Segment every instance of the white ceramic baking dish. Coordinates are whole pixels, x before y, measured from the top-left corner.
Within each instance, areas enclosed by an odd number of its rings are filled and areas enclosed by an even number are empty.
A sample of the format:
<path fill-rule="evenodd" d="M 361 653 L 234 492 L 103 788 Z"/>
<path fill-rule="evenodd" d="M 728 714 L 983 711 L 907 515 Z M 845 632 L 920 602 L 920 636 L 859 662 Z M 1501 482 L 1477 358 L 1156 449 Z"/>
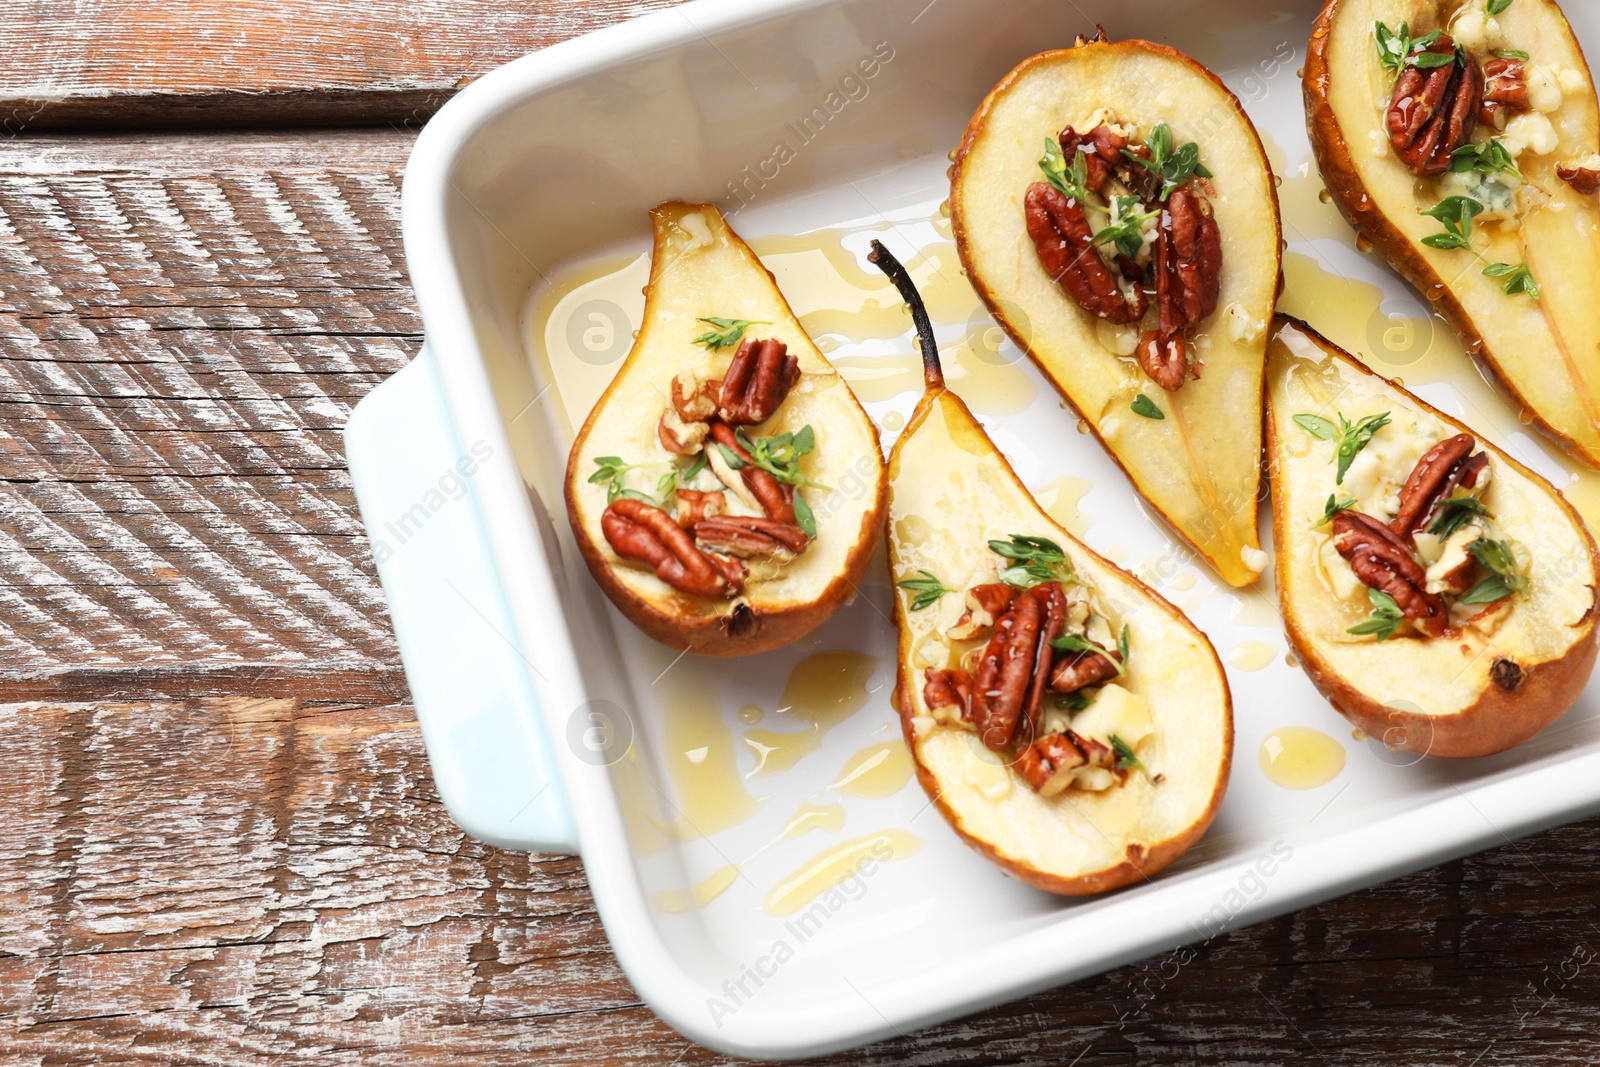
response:
<path fill-rule="evenodd" d="M 700 0 L 534 54 L 489 74 L 450 103 L 422 132 L 404 180 L 404 242 L 428 337 L 421 357 L 358 406 L 347 431 L 348 454 L 440 794 L 462 828 L 498 846 L 580 853 L 616 955 L 642 998 L 684 1035 L 730 1053 L 766 1057 L 813 1055 L 894 1035 L 1178 946 L 1600 809 L 1600 728 L 1595 690 L 1547 734 L 1521 750 L 1473 763 L 1417 762 L 1356 738 L 1285 657 L 1268 580 L 1243 599 L 1218 588 L 1146 515 L 1120 475 L 1009 344 L 997 345 L 955 269 L 939 219 L 948 153 L 983 93 L 1018 60 L 1102 24 L 1113 37 L 1141 36 L 1178 45 L 1224 76 L 1265 134 L 1284 184 L 1291 288 L 1285 303 L 1308 317 L 1564 484 L 1567 470 L 1483 385 L 1406 289 L 1367 256 L 1317 198 L 1296 80 L 1316 3 L 1203 0 L 1013 0 Z M 894 745 L 887 576 L 880 563 L 859 598 L 802 647 L 735 663 L 681 660 L 642 638 L 604 602 L 576 556 L 559 486 L 575 417 L 620 358 L 643 298 L 571 308 L 575 265 L 608 254 L 613 267 L 647 248 L 647 208 L 666 198 L 716 200 L 795 293 L 828 272 L 863 270 L 866 238 L 882 235 L 944 292 L 940 339 L 954 377 L 1031 486 L 1057 497 L 1092 483 L 1076 510 L 1090 544 L 1134 567 L 1189 610 L 1231 665 L 1239 753 L 1222 815 L 1199 846 L 1155 881 L 1099 900 L 1063 901 L 1021 886 L 960 845 L 903 773 L 872 793 L 837 781 L 853 755 Z M 1269 782 L 1256 755 L 1269 733 L 1296 724 L 1332 734 L 1348 761 L 1322 788 L 1291 792 Z M 915 396 L 885 388 L 874 364 L 911 360 L 910 337 L 835 330 L 827 346 L 876 397 L 869 409 L 891 427 Z M 791 668 L 828 649 L 849 653 L 820 662 L 852 712 L 830 730 L 777 702 Z M 834 879 L 795 877 L 840 842 L 865 842 L 870 859 L 832 893 L 812 894 Z M 758 775 L 760 738 L 809 732 L 791 767 Z M 785 253 L 777 236 L 815 233 L 835 258 Z M 1569 4 L 1583 40 L 1600 42 L 1600 11 Z M 804 802 L 824 811 L 795 829 L 782 832 Z M 754 732 L 752 706 L 771 714 Z"/>

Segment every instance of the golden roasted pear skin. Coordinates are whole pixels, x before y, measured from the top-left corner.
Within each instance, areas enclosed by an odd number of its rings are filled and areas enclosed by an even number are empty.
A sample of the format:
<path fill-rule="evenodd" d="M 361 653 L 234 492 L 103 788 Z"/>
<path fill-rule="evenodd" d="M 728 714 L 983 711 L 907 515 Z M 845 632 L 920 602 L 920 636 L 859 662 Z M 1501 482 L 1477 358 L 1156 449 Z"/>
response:
<path fill-rule="evenodd" d="M 1124 42 L 1082 41 L 1074 48 L 1035 55 L 1013 70 L 986 98 L 967 127 L 952 173 L 951 211 L 958 250 L 970 281 L 988 309 L 1085 421 L 1157 513 L 1231 586 L 1249 585 L 1265 567 L 1257 525 L 1261 470 L 1261 384 L 1267 331 L 1280 284 L 1280 226 L 1275 185 L 1257 133 L 1236 98 L 1210 72 L 1177 50 L 1132 39 Z M 1204 184 L 1220 237 L 1221 269 L 1215 308 L 1191 332 L 1200 375 L 1169 391 L 1146 373 L 1132 354 L 1160 315 L 1159 300 L 1152 299 L 1142 322 L 1118 326 L 1084 309 L 1043 264 L 1027 229 L 1025 191 L 1040 180 L 1041 147 L 1068 126 L 1081 127 L 1102 107 L 1146 137 L 1166 122 L 1178 143 L 1195 142 L 1211 176 Z M 1132 405 L 1142 393 L 1162 411 L 1162 420 L 1136 415 Z"/>
<path fill-rule="evenodd" d="M 926 390 L 891 453 L 889 554 L 897 590 L 898 666 L 895 702 L 920 784 L 947 821 L 972 848 L 1023 881 L 1048 892 L 1077 896 L 1101 893 L 1146 879 L 1167 865 L 1201 837 L 1216 815 L 1229 778 L 1233 738 L 1231 696 L 1223 670 L 1208 639 L 1164 598 L 1075 539 L 1041 509 L 960 398 L 946 389 L 930 324 L 909 275 L 877 243 L 871 258 L 894 279 L 916 317 L 925 366 Z M 1118 702 L 1142 707 L 1147 734 L 1132 747 L 1143 767 L 1101 793 L 1071 787 L 1050 797 L 1034 791 L 1026 781 L 1021 758 L 1011 767 L 971 729 L 935 720 L 925 693 L 930 668 L 956 665 L 961 651 L 983 647 L 983 640 L 947 643 L 948 625 L 960 611 L 966 583 L 994 580 L 999 559 L 987 542 L 1019 534 L 1046 538 L 1060 546 L 1071 569 L 1127 628 L 1127 674 L 1118 676 Z M 956 587 L 930 605 L 916 606 L 929 573 Z M 1072 724 L 1080 727 L 1112 698 L 1109 684 Z"/>
<path fill-rule="evenodd" d="M 1528 741 L 1561 716 L 1585 688 L 1596 660 L 1596 588 L 1600 581 L 1594 541 L 1574 510 L 1549 483 L 1468 427 L 1367 369 L 1298 320 L 1279 318 L 1268 357 L 1268 430 L 1278 597 L 1289 640 L 1307 675 L 1334 707 L 1360 729 L 1393 748 L 1433 757 L 1460 758 L 1490 755 Z M 1388 454 L 1388 485 L 1402 478 L 1429 441 L 1468 433 L 1489 460 L 1482 496 L 1498 535 L 1519 546 L 1529 587 L 1484 629 L 1464 624 L 1435 639 L 1402 632 L 1381 641 L 1347 632 L 1373 616 L 1365 589 L 1351 586 L 1325 544 L 1330 528 L 1322 523 L 1331 493 L 1369 502 L 1385 494 L 1377 460 L 1364 471 L 1353 463 L 1344 486 L 1334 486 L 1334 446 L 1311 435 L 1295 415 L 1356 419 L 1386 412 L 1392 421 L 1361 451 Z"/>
<path fill-rule="evenodd" d="M 1459 189 L 1460 176 L 1417 177 L 1391 147 L 1385 119 L 1395 75 L 1378 61 L 1374 23 L 1395 29 L 1406 22 L 1416 37 L 1438 28 L 1464 33 L 1458 18 L 1441 25 L 1440 7 L 1459 6 L 1463 17 L 1484 15 L 1482 1 L 1445 6 L 1434 0 L 1328 0 L 1314 26 L 1303 83 L 1309 134 L 1326 187 L 1347 221 L 1435 306 L 1469 350 L 1538 426 L 1583 464 L 1600 467 L 1600 240 L 1600 200 L 1569 185 L 1557 173 L 1562 164 L 1600 151 L 1600 110 L 1584 55 L 1558 5 L 1550 0 L 1517 0 L 1494 18 L 1496 41 L 1480 42 L 1481 29 L 1467 30 L 1462 40 L 1476 47 L 1528 52 L 1530 67 L 1562 67 L 1569 86 L 1555 86 L 1549 134 L 1556 146 L 1550 152 L 1522 151 L 1515 163 L 1531 188 L 1520 194 L 1539 206 L 1522 213 L 1520 229 L 1509 230 L 1481 216 L 1472 229 L 1473 251 L 1428 247 L 1423 239 L 1444 232 L 1441 222 L 1420 213 Z M 1505 292 L 1509 274 L 1485 275 L 1484 269 L 1495 264 L 1526 265 L 1540 295 Z M 1513 112 L 1506 133 L 1478 125 L 1476 140 L 1526 138 L 1516 125 L 1530 116 Z"/>
<path fill-rule="evenodd" d="M 847 385 L 811 342 L 766 269 L 713 206 L 668 202 L 651 211 L 655 245 L 642 326 L 626 360 L 580 430 L 569 455 L 565 491 L 568 514 L 580 552 L 597 583 L 626 617 L 658 642 L 711 657 L 741 656 L 784 646 L 815 629 L 854 594 L 881 538 L 887 481 L 877 432 Z M 787 486 L 745 466 L 733 468 L 718 440 L 754 460 L 748 446 L 805 433 L 813 446 L 792 464 L 804 477 Z M 740 337 L 719 348 L 705 338 L 744 321 Z M 773 519 L 769 495 L 787 491 L 795 498 Z M 734 378 L 745 384 L 731 404 L 717 389 Z M 786 346 L 786 353 L 762 349 L 771 340 Z M 752 355 L 743 372 L 735 369 L 743 353 Z M 682 419 L 680 406 L 704 422 Z M 721 523 L 693 522 L 700 515 Z M 798 530 L 809 522 L 813 537 Z"/>

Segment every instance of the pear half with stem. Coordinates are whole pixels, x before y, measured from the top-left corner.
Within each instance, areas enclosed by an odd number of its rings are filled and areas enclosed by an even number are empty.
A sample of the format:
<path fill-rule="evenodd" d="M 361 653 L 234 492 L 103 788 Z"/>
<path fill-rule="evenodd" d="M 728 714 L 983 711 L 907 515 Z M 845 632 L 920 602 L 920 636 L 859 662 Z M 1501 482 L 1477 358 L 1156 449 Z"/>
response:
<path fill-rule="evenodd" d="M 1600 109 L 1583 53 L 1558 5 L 1550 0 L 1516 0 L 1492 14 L 1481 0 L 1327 0 L 1311 37 L 1303 84 L 1309 133 L 1327 190 L 1347 221 L 1436 307 L 1472 354 L 1491 371 L 1511 398 L 1576 459 L 1600 468 L 1600 202 Z M 1414 166 L 1397 151 L 1390 133 L 1390 114 L 1403 115 L 1419 95 L 1410 88 L 1426 71 L 1465 71 L 1466 92 L 1481 83 L 1487 96 L 1511 95 L 1517 105 L 1490 105 L 1441 135 L 1433 159 L 1419 155 Z"/>
<path fill-rule="evenodd" d="M 1261 386 L 1266 337 L 1280 282 L 1280 225 L 1275 185 L 1257 133 L 1238 101 L 1213 74 L 1177 50 L 1144 41 L 1081 41 L 1074 48 L 1035 55 L 1016 68 L 988 95 L 968 126 L 952 171 L 951 213 L 959 253 L 975 290 L 1011 337 L 1079 413 L 1158 514 L 1230 584 L 1243 587 L 1257 579 L 1268 561 L 1259 544 Z M 1185 238 L 1174 227 L 1179 199 L 1202 204 L 1214 226 L 1221 265 L 1197 259 L 1189 283 L 1213 288 L 1192 310 L 1202 316 L 1171 340 L 1187 343 L 1190 363 L 1169 381 L 1143 355 L 1147 342 L 1169 326 L 1162 235 L 1173 233 L 1180 252 Z M 1125 190 L 1114 174 L 1104 192 L 1073 199 L 1094 238 L 1070 262 L 1045 264 L 1053 239 L 1037 244 L 1030 215 L 1041 178 L 1072 188 L 1069 151 L 1092 130 L 1103 130 L 1105 164 L 1090 160 L 1085 172 L 1093 185 L 1097 167 L 1122 168 L 1131 182 Z M 1069 288 L 1080 265 L 1122 290 L 1094 312 Z M 1158 157 L 1153 188 L 1144 176 Z"/>
<path fill-rule="evenodd" d="M 1278 596 L 1290 643 L 1313 684 L 1353 723 L 1391 748 L 1438 757 L 1474 757 L 1501 751 L 1532 738 L 1562 715 L 1586 686 L 1595 662 L 1597 564 L 1594 541 L 1574 510 L 1548 482 L 1469 427 L 1367 369 L 1302 323 L 1282 317 L 1273 336 L 1268 365 L 1268 421 Z M 1428 605 L 1444 613 L 1429 620 Z"/>
<path fill-rule="evenodd" d="M 899 643 L 895 701 L 919 781 L 951 826 L 973 848 L 1018 878 L 1040 889 L 1067 895 L 1093 895 L 1139 881 L 1164 868 L 1203 834 L 1217 812 L 1229 775 L 1233 739 L 1231 697 L 1221 665 L 1208 639 L 1165 599 L 1079 542 L 1040 507 L 959 397 L 946 389 L 931 326 L 908 274 L 876 241 L 870 258 L 889 274 L 913 310 L 925 364 L 926 390 L 890 454 L 890 547 Z M 991 684 L 984 664 L 998 645 L 1017 652 Z M 1026 674 L 1040 697 L 1005 706 L 1009 689 Z M 1060 608 L 1029 630 L 1027 600 Z"/>
<path fill-rule="evenodd" d="M 586 420 L 571 449 L 566 476 L 566 505 L 578 546 L 595 580 L 626 617 L 661 643 L 714 657 L 750 654 L 786 645 L 816 628 L 854 594 L 880 540 L 887 480 L 876 430 L 843 379 L 814 346 L 761 262 L 713 206 L 671 202 L 653 209 L 654 248 L 642 326 L 623 365 Z"/>

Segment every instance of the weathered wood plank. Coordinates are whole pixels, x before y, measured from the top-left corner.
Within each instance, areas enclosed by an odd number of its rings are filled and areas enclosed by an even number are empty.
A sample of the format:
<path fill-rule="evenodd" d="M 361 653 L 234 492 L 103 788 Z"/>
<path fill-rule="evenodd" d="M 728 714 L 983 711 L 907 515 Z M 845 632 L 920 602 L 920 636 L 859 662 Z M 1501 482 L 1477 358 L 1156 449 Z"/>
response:
<path fill-rule="evenodd" d="M 458 0 L 446 4 L 377 0 L 356 4 L 317 0 L 286 4 L 260 0 L 170 0 L 157 6 L 135 0 L 12 0 L 0 25 L 0 131 L 96 128 L 377 123 L 417 127 L 455 92 L 493 67 L 562 40 L 671 4 L 677 0 L 552 0 L 531 5 Z"/>
<path fill-rule="evenodd" d="M 399 175 L 411 135 L 375 131 L 307 137 L 199 135 L 153 143 L 140 137 L 15 138 L 0 149 L 0 689 L 13 699 L 101 697 L 140 690 L 177 696 L 233 692 L 302 692 L 325 683 L 327 695 L 374 702 L 404 696 L 395 650 L 343 462 L 341 429 L 354 403 L 414 354 L 422 331 L 403 271 L 398 224 Z"/>
<path fill-rule="evenodd" d="M 409 707 L 239 699 L 0 706 L 6 773 L 0 792 L 0 1059 L 7 1063 L 406 1064 L 725 1063 L 671 1032 L 642 1006 L 613 961 L 576 860 L 497 851 L 464 838 L 437 801 Z M 1193 955 L 1158 959 L 826 1063 L 837 1064 L 1267 1064 L 1356 1061 L 1415 1065 L 1591 1062 L 1600 947 L 1591 904 L 1600 885 L 1600 821 L 1589 821 L 1217 939 Z"/>

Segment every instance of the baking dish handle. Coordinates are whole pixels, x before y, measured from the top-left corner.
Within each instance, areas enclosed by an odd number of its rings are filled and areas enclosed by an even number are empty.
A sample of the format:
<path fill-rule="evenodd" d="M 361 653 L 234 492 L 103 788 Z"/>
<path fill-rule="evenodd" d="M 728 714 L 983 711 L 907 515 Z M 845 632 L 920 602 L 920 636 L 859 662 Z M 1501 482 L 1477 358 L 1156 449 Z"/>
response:
<path fill-rule="evenodd" d="M 516 640 L 516 631 L 491 554 L 474 483 L 488 462 L 508 462 L 481 445 L 465 449 L 445 405 L 435 357 L 426 345 L 416 359 L 357 404 L 344 433 L 347 457 L 361 514 L 370 538 L 436 785 L 453 820 L 472 836 L 499 847 L 577 853 L 576 834 L 540 713 L 538 693 Z"/>

